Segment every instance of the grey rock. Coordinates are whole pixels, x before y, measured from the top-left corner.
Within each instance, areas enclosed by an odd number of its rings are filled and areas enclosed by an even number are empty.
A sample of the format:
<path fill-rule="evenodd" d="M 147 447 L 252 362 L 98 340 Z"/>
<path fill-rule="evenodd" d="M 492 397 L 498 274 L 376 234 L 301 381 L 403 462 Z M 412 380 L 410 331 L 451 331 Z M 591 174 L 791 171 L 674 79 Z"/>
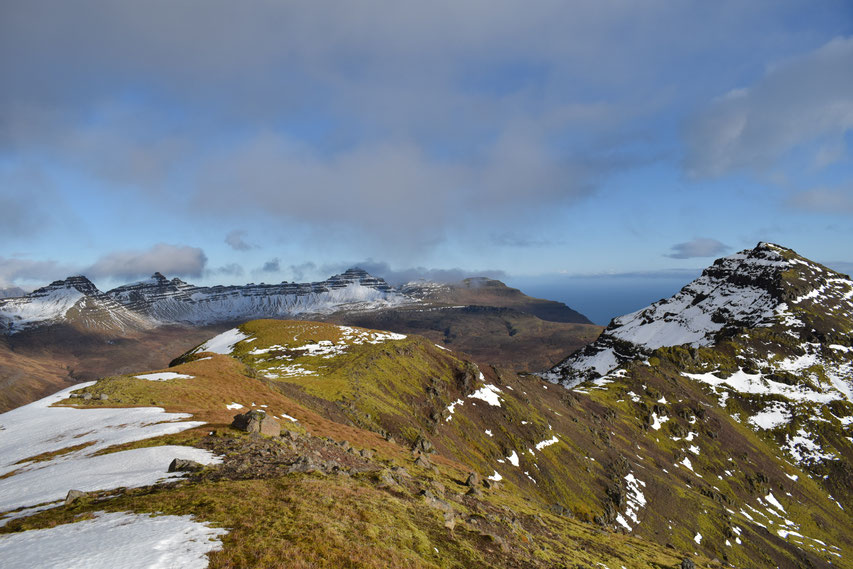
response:
<path fill-rule="evenodd" d="M 79 499 L 84 498 L 88 495 L 87 493 L 76 489 L 72 489 L 68 491 L 65 501 L 66 506 L 67 505 L 71 504 Z"/>
<path fill-rule="evenodd" d="M 475 487 L 480 484 L 480 479 L 479 475 L 475 472 L 471 472 L 468 477 L 465 484 L 470 487 Z"/>
<path fill-rule="evenodd" d="M 694 561 L 688 558 L 684 558 L 681 563 L 680 565 L 680 569 L 695 569 L 695 565 Z"/>
<path fill-rule="evenodd" d="M 200 463 L 190 460 L 175 458 L 170 464 L 168 468 L 168 472 L 195 472 L 203 469 L 204 465 Z"/>
<path fill-rule="evenodd" d="M 239 430 L 251 433 L 259 433 L 265 435 L 277 437 L 281 435 L 281 426 L 279 422 L 262 410 L 252 410 L 245 413 L 236 415 L 235 416 L 231 426 Z"/>

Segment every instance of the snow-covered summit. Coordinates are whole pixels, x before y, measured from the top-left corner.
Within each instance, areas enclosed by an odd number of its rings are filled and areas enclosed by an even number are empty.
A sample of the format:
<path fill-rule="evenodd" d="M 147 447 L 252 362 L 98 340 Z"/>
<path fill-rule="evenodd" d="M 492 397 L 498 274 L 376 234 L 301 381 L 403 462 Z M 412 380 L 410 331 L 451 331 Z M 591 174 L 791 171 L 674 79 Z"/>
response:
<path fill-rule="evenodd" d="M 807 334 L 817 326 L 812 320 L 830 317 L 838 317 L 853 321 L 853 283 L 849 278 L 799 256 L 793 251 L 777 245 L 761 242 L 756 247 L 717 260 L 696 279 L 672 297 L 657 302 L 643 309 L 614 319 L 596 342 L 577 352 L 544 374 L 547 379 L 575 384 L 585 379 L 604 375 L 626 360 L 647 354 L 659 347 L 685 345 L 697 347 L 714 345 L 718 339 L 742 330 L 757 327 L 781 326 L 798 335 Z"/>
<path fill-rule="evenodd" d="M 106 329 L 123 329 L 149 326 L 147 319 L 133 313 L 103 293 L 86 276 L 73 276 L 66 279 L 56 281 L 21 297 L 0 300 L 0 329 L 7 333 L 13 333 L 38 325 L 64 322 L 82 325 L 87 328 Z"/>

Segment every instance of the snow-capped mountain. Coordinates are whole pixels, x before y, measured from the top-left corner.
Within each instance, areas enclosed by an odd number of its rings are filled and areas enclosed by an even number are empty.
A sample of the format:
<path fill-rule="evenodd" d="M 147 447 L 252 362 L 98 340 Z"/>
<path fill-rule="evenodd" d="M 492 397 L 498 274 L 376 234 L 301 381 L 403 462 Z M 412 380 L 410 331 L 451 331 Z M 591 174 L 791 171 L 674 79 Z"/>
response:
<path fill-rule="evenodd" d="M 718 260 L 699 277 L 674 296 L 613 320 L 596 342 L 577 352 L 543 375 L 548 379 L 572 385 L 588 379 L 604 376 L 623 363 L 663 347 L 685 345 L 696 348 L 711 346 L 744 330 L 755 328 L 773 329 L 806 342 L 841 335 L 833 324 L 842 319 L 848 329 L 853 320 L 853 283 L 850 278 L 799 256 L 794 251 L 769 243 L 759 243 L 756 247 Z M 838 341 L 843 344 L 850 343 L 842 337 Z"/>
<path fill-rule="evenodd" d="M 106 294 L 99 291 L 95 285 L 84 276 L 73 276 L 64 280 L 56 281 L 45 287 L 36 290 L 22 297 L 0 300 L 0 329 L 6 333 L 14 333 L 27 328 L 47 323 L 62 322 L 79 325 L 89 329 L 112 330 L 141 329 L 151 327 L 152 323 L 145 317 L 130 310 Z"/>
<path fill-rule="evenodd" d="M 346 308 L 350 310 L 368 309 L 412 303 L 413 299 L 395 290 L 382 279 L 371 276 L 363 269 L 351 268 L 324 281 L 311 283 L 251 284 L 240 286 L 197 287 L 176 279 L 168 280 L 159 273 L 155 273 L 150 279 L 111 290 L 106 294 L 133 311 L 144 315 L 159 323 L 207 324 L 217 322 L 243 320 L 259 317 L 290 317 L 308 314 L 325 314 Z"/>
<path fill-rule="evenodd" d="M 277 318 L 330 313 L 340 310 L 364 310 L 409 304 L 417 301 L 396 290 L 380 278 L 373 277 L 362 269 L 353 268 L 324 281 L 311 283 L 251 284 L 240 286 L 199 287 L 175 278 L 169 281 L 160 272 L 143 281 L 118 287 L 105 293 L 100 292 L 86 277 L 78 276 L 59 281 L 19 298 L 0 300 L 0 327 L 7 333 L 15 333 L 24 329 L 46 324 L 76 322 L 87 328 L 102 329 L 148 328 L 164 324 L 185 324 L 198 325 L 265 317 Z"/>

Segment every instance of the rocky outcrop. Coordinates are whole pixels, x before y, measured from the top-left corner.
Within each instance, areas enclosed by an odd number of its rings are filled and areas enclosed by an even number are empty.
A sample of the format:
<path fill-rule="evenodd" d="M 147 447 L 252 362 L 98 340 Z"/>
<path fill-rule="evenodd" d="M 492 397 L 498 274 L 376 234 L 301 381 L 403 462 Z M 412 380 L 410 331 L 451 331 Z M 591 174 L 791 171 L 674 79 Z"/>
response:
<path fill-rule="evenodd" d="M 276 437 L 280 436 L 281 432 L 281 425 L 276 419 L 261 410 L 254 410 L 241 414 L 236 414 L 231 426 L 239 430 L 251 433 L 258 433 L 264 435 Z"/>

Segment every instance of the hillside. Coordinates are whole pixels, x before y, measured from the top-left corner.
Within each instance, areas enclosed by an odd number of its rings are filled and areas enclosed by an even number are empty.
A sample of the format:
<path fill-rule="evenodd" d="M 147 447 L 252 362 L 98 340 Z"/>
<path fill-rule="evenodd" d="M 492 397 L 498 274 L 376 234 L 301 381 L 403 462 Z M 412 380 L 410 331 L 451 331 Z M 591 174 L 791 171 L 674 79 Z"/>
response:
<path fill-rule="evenodd" d="M 530 372 L 556 364 L 567 352 L 594 341 L 601 329 L 561 303 L 531 298 L 494 280 L 468 279 L 456 286 L 431 283 L 408 284 L 399 290 L 355 267 L 319 283 L 199 287 L 155 273 L 150 279 L 102 292 L 84 276 L 69 277 L 22 297 L 0 301 L 0 373 L 0 412 L 25 404 L 75 382 L 166 365 L 176 355 L 215 333 L 252 318 L 310 318 L 407 333 L 418 333 L 487 362 Z"/>
<path fill-rule="evenodd" d="M 102 535 L 118 521 L 148 540 L 147 525 L 159 519 L 196 539 L 171 541 L 151 531 L 166 560 L 188 551 L 201 560 L 207 553 L 211 567 L 547 567 L 603 564 L 612 567 L 670 567 L 681 561 L 676 551 L 593 526 L 553 503 L 552 493 L 540 491 L 511 457 L 493 470 L 487 455 L 512 456 L 504 446 L 540 438 L 543 426 L 524 403 L 524 391 L 543 384 L 538 380 L 510 377 L 500 384 L 494 373 L 418 337 L 310 322 L 255 321 L 217 336 L 191 352 L 166 371 L 101 379 L 0 416 L 1 509 L 7 511 L 0 537 L 0 556 L 45 565 L 37 551 L 53 551 L 48 544 L 64 535 Z M 277 418 L 284 428 L 280 437 L 248 435 L 228 426 L 234 413 L 255 409 Z M 207 464 L 183 475 L 164 472 L 173 456 Z M 85 546 L 61 553 L 68 559 L 94 554 Z M 544 460 L 565 443 L 539 445 Z M 71 487 L 85 493 L 67 504 L 61 501 Z M 462 449 L 470 437 L 474 456 Z M 537 421 L 531 427 L 521 417 Z"/>

